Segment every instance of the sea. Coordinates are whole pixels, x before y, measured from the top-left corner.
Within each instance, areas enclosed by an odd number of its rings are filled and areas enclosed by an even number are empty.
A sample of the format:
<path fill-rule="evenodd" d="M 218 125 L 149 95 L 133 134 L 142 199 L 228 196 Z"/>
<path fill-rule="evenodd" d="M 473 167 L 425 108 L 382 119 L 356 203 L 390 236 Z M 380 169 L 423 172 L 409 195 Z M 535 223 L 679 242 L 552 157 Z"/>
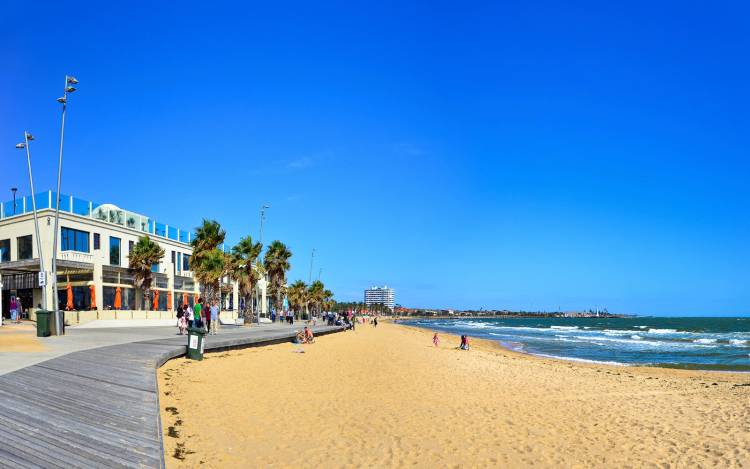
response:
<path fill-rule="evenodd" d="M 513 350 L 545 357 L 576 361 L 631 366 L 646 366 L 725 371 L 750 371 L 750 317 L 739 318 L 699 317 L 651 317 L 595 318 L 470 318 L 405 320 L 401 323 L 432 330 L 478 338 L 494 340 Z"/>

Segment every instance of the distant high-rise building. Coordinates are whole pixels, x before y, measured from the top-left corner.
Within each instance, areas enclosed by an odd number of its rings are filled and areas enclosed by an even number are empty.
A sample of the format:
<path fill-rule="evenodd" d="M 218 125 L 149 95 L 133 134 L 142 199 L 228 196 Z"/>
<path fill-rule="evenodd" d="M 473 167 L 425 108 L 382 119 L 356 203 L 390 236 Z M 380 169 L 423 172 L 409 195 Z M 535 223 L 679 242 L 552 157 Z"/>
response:
<path fill-rule="evenodd" d="M 383 304 L 392 309 L 395 307 L 395 299 L 394 290 L 385 286 L 382 287 L 374 286 L 364 291 L 364 301 L 367 307 L 374 304 Z"/>

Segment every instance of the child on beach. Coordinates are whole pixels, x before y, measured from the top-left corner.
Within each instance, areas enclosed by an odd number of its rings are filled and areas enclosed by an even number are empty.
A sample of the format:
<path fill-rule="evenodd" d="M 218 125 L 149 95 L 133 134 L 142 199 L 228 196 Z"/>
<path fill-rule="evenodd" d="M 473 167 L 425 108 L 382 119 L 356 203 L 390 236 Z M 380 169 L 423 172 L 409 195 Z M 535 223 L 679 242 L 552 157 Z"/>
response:
<path fill-rule="evenodd" d="M 467 335 L 462 335 L 461 338 L 461 342 L 459 348 L 459 349 L 464 350 L 469 350 L 469 340 Z"/>
<path fill-rule="evenodd" d="M 435 347 L 438 347 L 439 345 L 439 339 L 437 331 L 436 333 L 435 331 L 432 341 Z"/>

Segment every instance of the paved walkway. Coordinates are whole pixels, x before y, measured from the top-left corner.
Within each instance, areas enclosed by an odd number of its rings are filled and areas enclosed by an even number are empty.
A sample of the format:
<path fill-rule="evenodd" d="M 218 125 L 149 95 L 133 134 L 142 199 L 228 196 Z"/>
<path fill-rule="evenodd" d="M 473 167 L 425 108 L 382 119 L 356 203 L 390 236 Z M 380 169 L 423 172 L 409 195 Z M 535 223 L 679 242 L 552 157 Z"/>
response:
<path fill-rule="evenodd" d="M 119 337 L 124 342 L 74 351 L 0 376 L 0 467 L 27 468 L 99 468 L 103 467 L 162 468 L 164 464 L 157 383 L 155 370 L 169 359 L 185 354 L 186 336 L 158 337 L 168 331 L 153 331 L 160 328 L 147 328 L 155 337 L 140 335 L 143 331 L 124 329 L 110 330 L 88 330 L 82 337 L 95 331 L 107 333 L 82 340 L 90 345 Z M 252 328 L 225 328 L 219 335 L 206 337 L 205 350 L 210 351 L 290 341 L 298 328 L 281 325 L 269 325 Z M 319 326 L 314 329 L 317 335 L 340 331 L 338 327 Z M 72 342 L 81 331 L 73 332 L 69 328 L 68 336 Z"/>

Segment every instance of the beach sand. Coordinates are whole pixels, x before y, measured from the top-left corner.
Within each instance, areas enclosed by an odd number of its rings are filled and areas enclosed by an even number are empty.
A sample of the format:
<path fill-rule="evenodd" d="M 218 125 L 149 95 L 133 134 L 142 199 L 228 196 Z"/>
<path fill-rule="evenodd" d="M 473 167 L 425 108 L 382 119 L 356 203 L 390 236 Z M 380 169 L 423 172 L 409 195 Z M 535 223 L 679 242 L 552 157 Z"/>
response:
<path fill-rule="evenodd" d="M 472 351 L 457 351 L 458 337 L 441 334 L 440 348 L 433 347 L 429 331 L 382 322 L 376 329 L 361 324 L 356 331 L 329 335 L 304 348 L 305 353 L 293 353 L 299 346 L 287 344 L 210 354 L 200 363 L 177 358 L 158 371 L 166 467 L 526 467 L 532 465 L 543 467 L 750 467 L 750 375 L 585 364 L 537 358 L 505 350 L 491 342 L 474 341 Z"/>
<path fill-rule="evenodd" d="M 16 324 L 6 320 L 5 326 L 0 327 L 0 352 L 43 352 L 49 350 L 39 340 L 36 336 L 36 327 L 34 323 L 24 322 L 20 324 Z"/>

